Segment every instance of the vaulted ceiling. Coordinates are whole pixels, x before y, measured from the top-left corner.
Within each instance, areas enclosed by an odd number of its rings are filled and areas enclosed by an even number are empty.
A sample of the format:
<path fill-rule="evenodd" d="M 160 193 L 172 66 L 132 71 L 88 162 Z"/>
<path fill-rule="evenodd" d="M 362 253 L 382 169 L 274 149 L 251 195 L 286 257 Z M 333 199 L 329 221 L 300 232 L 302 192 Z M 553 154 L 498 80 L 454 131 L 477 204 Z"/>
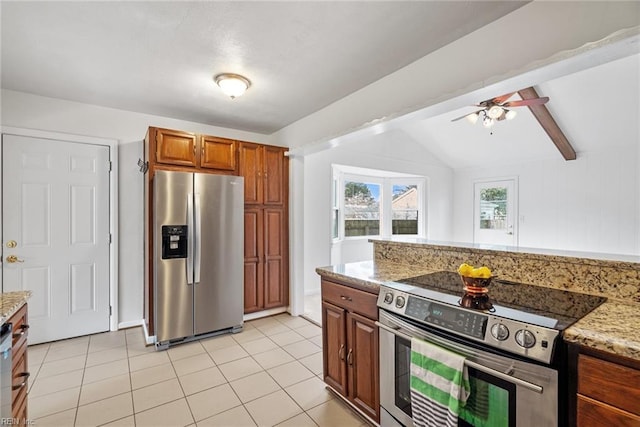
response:
<path fill-rule="evenodd" d="M 551 98 L 546 106 L 576 151 L 581 152 L 598 150 L 604 147 L 629 149 L 631 155 L 636 155 L 640 138 L 640 54 L 636 54 L 536 85 L 537 94 Z M 475 111 L 475 107 L 471 106 L 422 120 L 411 121 L 400 126 L 402 130 L 424 146 L 443 162 L 453 168 L 520 162 L 535 158 L 564 159 L 527 107 L 514 108 L 518 113 L 514 120 L 497 122 L 492 128 L 484 128 L 479 122 L 474 125 L 465 120 L 451 122 L 454 118 Z M 517 94 L 510 99 L 520 99 Z"/>

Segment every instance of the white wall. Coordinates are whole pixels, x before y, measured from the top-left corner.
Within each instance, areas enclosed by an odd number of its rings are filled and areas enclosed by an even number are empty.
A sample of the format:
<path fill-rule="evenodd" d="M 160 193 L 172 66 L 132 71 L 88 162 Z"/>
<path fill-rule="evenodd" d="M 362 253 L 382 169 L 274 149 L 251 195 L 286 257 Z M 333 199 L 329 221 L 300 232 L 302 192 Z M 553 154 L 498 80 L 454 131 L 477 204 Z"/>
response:
<path fill-rule="evenodd" d="M 269 136 L 162 117 L 37 96 L 14 91 L 2 90 L 0 125 L 5 126 L 115 139 L 119 140 L 119 228 L 118 232 L 119 240 L 119 323 L 128 323 L 142 320 L 143 314 L 143 175 L 138 171 L 137 161 L 143 154 L 142 142 L 148 126 L 155 126 L 265 143 L 272 143 Z"/>
<path fill-rule="evenodd" d="M 451 193 L 452 189 L 452 171 L 432 156 L 419 144 L 401 131 L 392 131 L 357 140 L 353 140 L 331 149 L 304 156 L 304 286 L 306 294 L 319 290 L 320 281 L 315 269 L 318 267 L 331 265 L 331 204 L 332 164 L 338 164 L 424 176 L 428 178 L 427 215 L 427 232 L 429 238 L 440 240 L 450 240 L 452 229 Z M 371 245 L 366 238 L 358 241 L 350 241 L 342 248 L 345 252 L 342 258 L 342 262 L 371 259 L 372 255 Z"/>
<path fill-rule="evenodd" d="M 454 241 L 471 242 L 473 238 L 473 180 L 514 176 L 519 176 L 519 246 L 523 247 L 557 249 L 616 254 L 640 254 L 639 228 L 640 208 L 640 179 L 638 169 L 638 147 L 632 150 L 609 146 L 601 151 L 579 152 L 576 161 L 566 161 L 561 158 L 535 160 L 515 165 L 490 165 L 480 168 L 458 169 L 454 173 Z"/>

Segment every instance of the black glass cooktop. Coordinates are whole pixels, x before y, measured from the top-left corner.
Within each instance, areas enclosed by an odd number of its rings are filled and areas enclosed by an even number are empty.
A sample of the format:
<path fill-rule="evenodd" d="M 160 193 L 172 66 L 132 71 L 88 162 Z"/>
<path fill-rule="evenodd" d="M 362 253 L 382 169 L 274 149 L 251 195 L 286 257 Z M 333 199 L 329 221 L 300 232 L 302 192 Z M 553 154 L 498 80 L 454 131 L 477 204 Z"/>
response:
<path fill-rule="evenodd" d="M 489 297 L 494 309 L 492 312 L 497 315 L 527 322 L 530 317 L 550 319 L 554 324 L 546 325 L 559 330 L 563 330 L 581 318 L 606 301 L 606 298 L 597 296 L 526 284 L 504 281 L 494 278 L 489 287 Z M 414 286 L 416 295 L 421 295 L 420 288 L 428 292 L 421 296 L 447 303 L 457 305 L 464 293 L 463 285 L 459 274 L 452 272 L 442 271 L 396 281 L 398 283 Z M 537 323 L 535 320 L 529 323 Z"/>

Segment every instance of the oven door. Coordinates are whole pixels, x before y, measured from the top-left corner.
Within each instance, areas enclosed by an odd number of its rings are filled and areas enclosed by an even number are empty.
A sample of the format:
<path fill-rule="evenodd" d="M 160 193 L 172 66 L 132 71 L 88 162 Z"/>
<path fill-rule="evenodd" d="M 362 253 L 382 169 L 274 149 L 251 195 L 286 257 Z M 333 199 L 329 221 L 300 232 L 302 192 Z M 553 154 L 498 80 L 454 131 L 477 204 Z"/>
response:
<path fill-rule="evenodd" d="M 455 341 L 449 340 L 410 323 L 395 315 L 380 310 L 378 325 L 380 329 L 380 382 L 381 404 L 385 416 L 381 422 L 383 427 L 400 424 L 409 427 L 413 427 L 410 391 L 410 364 L 411 338 L 415 337 L 463 355 L 468 369 L 471 392 L 466 404 L 459 414 L 459 427 L 517 427 L 539 426 L 558 427 L 558 372 L 550 368 L 513 359 L 471 347 Z"/>

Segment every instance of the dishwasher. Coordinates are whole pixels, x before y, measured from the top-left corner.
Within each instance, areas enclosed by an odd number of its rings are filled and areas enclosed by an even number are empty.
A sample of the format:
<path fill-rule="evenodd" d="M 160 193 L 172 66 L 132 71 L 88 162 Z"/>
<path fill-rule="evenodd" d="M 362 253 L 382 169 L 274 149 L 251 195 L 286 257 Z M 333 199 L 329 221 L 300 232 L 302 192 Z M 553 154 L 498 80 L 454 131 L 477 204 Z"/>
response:
<path fill-rule="evenodd" d="M 12 371 L 12 323 L 6 323 L 1 326 L 0 333 L 0 420 L 7 420 L 12 418 L 12 379 L 11 375 Z"/>

